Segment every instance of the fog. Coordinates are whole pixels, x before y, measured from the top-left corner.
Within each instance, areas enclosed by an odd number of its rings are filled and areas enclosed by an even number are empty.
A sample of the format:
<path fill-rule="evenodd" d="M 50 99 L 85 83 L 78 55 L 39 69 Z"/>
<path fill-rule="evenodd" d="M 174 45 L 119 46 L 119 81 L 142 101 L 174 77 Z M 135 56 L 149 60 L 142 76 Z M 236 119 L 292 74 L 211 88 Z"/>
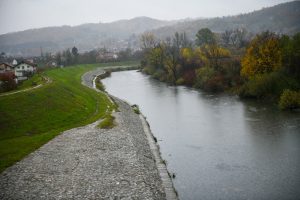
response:
<path fill-rule="evenodd" d="M 33 28 L 37 28 L 50 26 L 73 25 L 77 25 L 85 23 L 90 23 L 109 22 L 122 19 L 128 19 L 140 16 L 146 16 L 158 19 L 166 20 L 190 18 L 223 16 L 239 14 L 252 11 L 271 6 L 288 1 L 289 0 L 212 0 L 127 0 L 66 0 L 0 0 L 0 34 L 24 30 Z"/>

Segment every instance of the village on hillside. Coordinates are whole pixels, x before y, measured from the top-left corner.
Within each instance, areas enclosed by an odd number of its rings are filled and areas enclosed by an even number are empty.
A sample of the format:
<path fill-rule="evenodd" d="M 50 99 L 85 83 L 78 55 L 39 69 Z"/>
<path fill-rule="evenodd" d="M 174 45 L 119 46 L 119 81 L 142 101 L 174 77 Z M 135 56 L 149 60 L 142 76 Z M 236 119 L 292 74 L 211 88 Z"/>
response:
<path fill-rule="evenodd" d="M 34 75 L 36 73 L 37 69 L 37 64 L 32 61 L 34 60 L 22 60 L 18 62 L 15 58 L 12 63 L 10 63 L 4 62 L 0 63 L 0 92 L 6 92 L 17 88 L 17 86 Z"/>

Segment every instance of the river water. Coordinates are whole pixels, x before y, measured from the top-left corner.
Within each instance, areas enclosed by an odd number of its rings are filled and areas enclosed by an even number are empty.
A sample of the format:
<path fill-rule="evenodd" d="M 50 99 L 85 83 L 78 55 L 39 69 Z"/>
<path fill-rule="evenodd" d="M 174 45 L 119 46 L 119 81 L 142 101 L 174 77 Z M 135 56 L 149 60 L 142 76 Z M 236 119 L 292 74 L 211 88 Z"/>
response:
<path fill-rule="evenodd" d="M 242 101 L 237 97 L 226 95 L 214 95 L 184 87 L 175 87 L 166 85 L 136 71 L 112 72 L 112 76 L 103 80 L 106 90 L 111 94 L 127 101 L 132 104 L 138 104 L 142 112 L 147 118 L 153 133 L 158 140 L 163 159 L 167 161 L 168 170 L 176 175 L 174 182 L 175 187 L 179 194 L 180 199 L 186 200 L 207 199 L 265 199 L 269 200 L 280 199 L 300 199 L 300 112 L 281 112 L 276 107 L 253 101 L 248 102 Z"/>

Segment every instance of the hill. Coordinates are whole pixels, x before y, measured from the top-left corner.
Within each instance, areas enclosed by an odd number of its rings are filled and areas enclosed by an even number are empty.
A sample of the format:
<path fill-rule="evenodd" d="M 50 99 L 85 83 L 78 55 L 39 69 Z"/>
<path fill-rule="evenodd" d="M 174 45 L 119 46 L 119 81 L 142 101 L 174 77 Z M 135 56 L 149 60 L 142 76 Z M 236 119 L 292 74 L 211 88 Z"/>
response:
<path fill-rule="evenodd" d="M 277 33 L 290 35 L 300 31 L 300 0 L 281 4 L 249 13 L 233 16 L 204 19 L 169 21 L 165 21 L 144 17 L 138 17 L 133 19 L 116 21 L 111 23 L 84 24 L 72 27 L 73 26 L 50 27 L 38 29 L 34 29 L 18 32 L 0 35 L 0 52 L 4 52 L 9 55 L 32 56 L 37 56 L 41 54 L 41 47 L 44 52 L 54 52 L 75 46 L 82 52 L 103 47 L 120 50 L 129 47 L 134 49 L 139 47 L 139 35 L 144 32 L 149 30 L 162 39 L 172 35 L 176 32 L 185 32 L 192 40 L 199 29 L 207 27 L 216 32 L 223 32 L 230 29 L 244 28 L 253 33 L 269 30 Z"/>
<path fill-rule="evenodd" d="M 186 32 L 190 38 L 194 38 L 198 30 L 202 28 L 208 28 L 215 32 L 224 32 L 225 30 L 229 30 L 239 28 L 244 28 L 248 31 L 252 33 L 256 33 L 268 30 L 280 34 L 286 34 L 291 35 L 300 32 L 300 1 L 294 1 L 290 2 L 281 4 L 249 13 L 234 16 L 222 17 L 207 19 L 203 19 L 181 22 L 174 25 L 162 27 L 152 31 L 153 33 L 161 38 L 164 38 L 174 34 L 176 32 Z"/>
<path fill-rule="evenodd" d="M 76 46 L 82 51 L 89 50 L 100 47 L 117 48 L 121 48 L 131 42 L 136 42 L 138 39 L 138 35 L 143 32 L 150 29 L 154 29 L 175 23 L 175 21 L 166 21 L 158 20 L 146 17 L 138 17 L 133 19 L 116 21 L 111 23 L 93 23 L 74 26 L 49 27 L 37 29 L 32 29 L 19 32 L 11 33 L 0 35 L 0 51 L 13 55 L 31 56 L 33 55 L 37 56 L 41 54 L 41 46 L 43 51 L 44 52 L 53 52 Z"/>

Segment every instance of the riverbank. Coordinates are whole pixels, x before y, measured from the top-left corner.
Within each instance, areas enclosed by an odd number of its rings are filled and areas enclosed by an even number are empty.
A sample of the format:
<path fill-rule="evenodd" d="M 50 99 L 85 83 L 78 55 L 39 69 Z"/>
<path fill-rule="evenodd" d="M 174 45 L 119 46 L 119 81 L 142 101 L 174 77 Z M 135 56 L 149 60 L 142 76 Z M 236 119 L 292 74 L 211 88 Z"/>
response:
<path fill-rule="evenodd" d="M 86 125 L 91 123 L 106 115 L 107 107 L 111 107 L 111 103 L 106 95 L 97 92 L 91 89 L 86 87 L 81 84 L 81 77 L 85 72 L 96 69 L 96 67 L 104 67 L 110 64 L 99 64 L 97 65 L 80 65 L 67 67 L 62 69 L 58 68 L 45 71 L 43 74 L 51 79 L 50 83 L 35 89 L 0 97 L 0 172 L 12 165 L 43 145 L 62 132 L 69 129 Z"/>
<path fill-rule="evenodd" d="M 145 132 L 145 126 L 142 122 L 139 115 L 136 114 L 128 104 L 115 98 L 119 112 L 114 113 L 116 120 L 117 126 L 111 129 L 99 129 L 97 126 L 101 120 L 89 125 L 69 130 L 64 132 L 19 162 L 4 171 L 0 176 L 0 199 L 38 199 L 43 198 L 66 199 L 119 199 L 123 198 L 148 199 L 177 199 L 177 196 L 170 196 L 172 190 L 175 195 L 173 187 L 168 189 L 161 178 L 160 173 L 157 168 L 158 162 L 150 148 Z M 87 73 L 82 76 L 82 83 L 93 88 L 93 81 L 95 77 L 103 72 L 101 68 L 92 73 Z"/>
<path fill-rule="evenodd" d="M 214 95 L 182 86 L 176 87 L 157 81 L 139 72 L 133 71 L 111 73 L 111 77 L 101 80 L 107 90 L 112 95 L 123 98 L 130 103 L 139 105 L 140 111 L 145 115 L 158 142 L 162 156 L 166 161 L 169 170 L 177 176 L 172 180 L 181 199 L 296 199 L 300 196 L 298 187 L 300 163 L 298 158 L 300 154 L 300 118 L 299 113 L 291 112 L 282 112 L 266 104 L 254 101 L 246 102 L 242 101 L 237 97 L 224 94 Z"/>

